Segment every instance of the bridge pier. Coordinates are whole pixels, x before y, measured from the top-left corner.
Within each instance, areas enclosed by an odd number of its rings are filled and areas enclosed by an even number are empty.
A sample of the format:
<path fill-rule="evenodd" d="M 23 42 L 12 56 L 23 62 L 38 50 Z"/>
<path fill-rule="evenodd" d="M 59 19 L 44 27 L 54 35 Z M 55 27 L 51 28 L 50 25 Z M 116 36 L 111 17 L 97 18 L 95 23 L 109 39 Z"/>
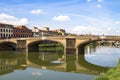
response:
<path fill-rule="evenodd" d="M 26 44 L 26 40 L 17 40 L 16 52 L 26 52 L 27 49 Z"/>
<path fill-rule="evenodd" d="M 66 49 L 66 54 L 76 54 L 76 47 L 75 46 L 76 42 L 76 38 L 66 38 L 66 47 L 65 51 Z"/>
<path fill-rule="evenodd" d="M 66 54 L 75 54 L 76 52 L 76 48 L 66 48 Z"/>

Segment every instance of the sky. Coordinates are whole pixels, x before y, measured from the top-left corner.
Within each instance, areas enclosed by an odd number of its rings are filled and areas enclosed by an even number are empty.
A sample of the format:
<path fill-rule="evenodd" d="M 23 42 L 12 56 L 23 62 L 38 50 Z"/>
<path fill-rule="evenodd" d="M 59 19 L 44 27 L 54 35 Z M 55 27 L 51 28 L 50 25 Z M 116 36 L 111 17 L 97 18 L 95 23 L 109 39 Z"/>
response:
<path fill-rule="evenodd" d="M 14 26 L 20 25 L 24 25 L 31 29 L 33 29 L 33 27 L 37 27 L 41 29 L 42 29 L 42 27 L 46 26 L 50 27 L 51 30 L 58 29 L 65 29 L 67 33 L 84 34 L 89 34 L 89 33 L 97 35 L 120 35 L 120 0 L 0 0 L 0 23 L 6 23 L 16 25 Z"/>

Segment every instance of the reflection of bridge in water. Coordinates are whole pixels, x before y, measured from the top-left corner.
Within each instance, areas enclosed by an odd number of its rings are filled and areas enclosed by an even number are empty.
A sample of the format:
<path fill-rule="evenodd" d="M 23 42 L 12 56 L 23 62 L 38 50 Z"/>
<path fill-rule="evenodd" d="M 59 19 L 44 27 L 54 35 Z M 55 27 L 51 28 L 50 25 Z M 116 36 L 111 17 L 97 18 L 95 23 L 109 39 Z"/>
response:
<path fill-rule="evenodd" d="M 49 55 L 45 54 L 47 55 L 43 54 L 47 57 L 42 60 L 42 54 L 40 58 L 39 55 L 41 54 L 33 54 L 35 55 L 30 54 L 28 57 L 27 64 L 27 66 L 36 68 L 45 69 L 58 71 L 69 72 L 82 73 L 93 74 L 97 74 L 97 75 L 105 73 L 108 69 L 108 67 L 104 67 L 95 65 L 90 63 L 86 61 L 84 55 L 81 55 L 83 54 L 77 56 L 75 55 L 67 55 L 65 60 L 63 61 L 65 62 L 51 63 L 51 59 L 50 61 L 49 58 Z M 56 60 L 58 59 L 53 59 Z M 55 58 L 55 55 L 54 56 Z M 48 60 L 46 60 L 45 59 L 46 59 Z"/>
<path fill-rule="evenodd" d="M 85 60 L 84 55 L 78 55 L 80 56 L 72 55 L 67 55 L 63 62 L 57 63 L 52 63 L 51 61 L 57 60 L 58 59 L 58 55 L 56 54 L 51 55 L 47 54 L 33 53 L 29 53 L 29 55 L 25 57 L 24 55 L 20 56 L 22 55 L 18 55 L 14 57 L 14 58 L 8 55 L 8 59 L 7 57 L 3 58 L 0 58 L 0 73 L 1 75 L 5 74 L 10 73 L 17 69 L 18 70 L 23 70 L 28 67 L 35 68 L 43 69 L 52 70 L 66 72 L 84 73 L 91 74 L 98 74 L 96 75 L 103 73 L 107 71 L 107 68 L 105 67 L 98 66 L 90 63 Z M 44 54 L 44 58 L 43 60 L 43 56 Z M 13 56 L 15 55 L 14 53 Z M 54 57 L 51 57 L 52 56 Z"/>
<path fill-rule="evenodd" d="M 0 75 L 2 75 L 10 73 L 17 69 L 19 70 L 23 70 L 24 68 L 21 67 L 22 64 L 26 64 L 26 60 L 25 56 L 15 56 L 17 55 L 13 52 L 0 52 Z"/>
<path fill-rule="evenodd" d="M 107 41 L 111 41 L 111 43 L 113 43 L 117 41 L 120 41 L 120 37 L 112 36 L 107 36 L 103 38 L 101 38 L 98 36 L 78 36 L 80 37 L 74 36 L 76 37 L 72 36 L 74 37 L 41 37 L 25 38 L 16 38 L 12 39 L 14 38 L 8 39 L 0 39 L 0 51 L 3 51 L 9 49 L 7 50 L 11 50 L 11 47 L 16 48 L 15 50 L 18 52 L 24 52 L 33 51 L 31 52 L 35 51 L 39 51 L 39 47 L 38 45 L 44 41 L 49 41 L 61 43 L 64 47 L 64 50 L 66 54 L 73 53 L 77 53 L 78 55 L 78 51 L 79 51 L 83 50 L 84 46 L 89 43 L 99 41 L 104 41 L 102 40 Z M 11 45 L 12 44 L 14 45 Z"/>

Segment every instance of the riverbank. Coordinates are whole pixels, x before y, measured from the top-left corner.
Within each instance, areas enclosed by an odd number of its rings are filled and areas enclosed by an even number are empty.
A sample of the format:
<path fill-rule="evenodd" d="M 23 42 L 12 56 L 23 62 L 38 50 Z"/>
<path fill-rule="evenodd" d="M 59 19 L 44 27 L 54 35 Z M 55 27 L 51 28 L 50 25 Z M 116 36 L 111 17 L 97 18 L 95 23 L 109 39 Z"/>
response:
<path fill-rule="evenodd" d="M 97 78 L 94 80 L 120 80 L 120 58 L 117 66 L 117 67 L 111 69 L 103 76 Z"/>

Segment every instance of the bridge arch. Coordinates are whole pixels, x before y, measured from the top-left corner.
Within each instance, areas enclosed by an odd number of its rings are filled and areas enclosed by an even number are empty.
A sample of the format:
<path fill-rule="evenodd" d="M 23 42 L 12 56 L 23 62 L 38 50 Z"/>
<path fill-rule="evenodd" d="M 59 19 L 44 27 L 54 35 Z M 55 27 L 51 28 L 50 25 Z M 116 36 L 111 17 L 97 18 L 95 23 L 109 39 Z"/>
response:
<path fill-rule="evenodd" d="M 39 50 L 39 44 L 46 43 L 50 43 L 48 44 L 54 43 L 55 44 L 59 43 L 64 47 L 66 46 L 61 42 L 55 40 L 51 40 L 47 39 L 45 40 L 36 40 L 28 42 L 27 45 L 28 51 L 33 52 L 38 52 Z"/>
<path fill-rule="evenodd" d="M 120 40 L 119 39 L 113 40 L 115 39 L 97 39 L 93 40 L 87 40 L 80 42 L 77 44 L 77 48 L 81 46 L 83 47 L 88 44 L 93 42 L 102 41 L 102 40 L 105 41 L 114 42 L 118 42 L 116 41 L 120 42 Z"/>
<path fill-rule="evenodd" d="M 88 39 L 90 40 L 84 40 L 78 43 L 76 46 L 78 49 L 78 54 L 84 54 L 84 47 L 88 44 L 94 42 L 101 41 L 101 39 L 96 39 L 92 40 Z"/>
<path fill-rule="evenodd" d="M 13 41 L 1 41 L 0 44 L 0 51 L 15 51 L 16 49 L 16 47 L 17 43 Z"/>
<path fill-rule="evenodd" d="M 88 44 L 94 42 L 101 41 L 105 42 L 103 41 L 109 41 L 107 42 L 111 43 L 112 47 L 113 45 L 114 47 L 116 42 L 120 42 L 120 39 L 113 39 L 109 38 L 111 39 L 107 38 L 103 39 L 98 38 L 98 39 L 91 40 L 91 39 L 88 40 L 78 41 L 78 45 L 77 43 L 76 46 L 78 49 L 78 54 L 84 54 L 84 47 Z"/>
<path fill-rule="evenodd" d="M 95 40 L 87 40 L 80 43 L 78 43 L 77 47 L 83 46 L 81 47 L 83 47 L 88 44 L 93 42 L 100 41 L 101 41 L 101 39 L 97 39 Z"/>

